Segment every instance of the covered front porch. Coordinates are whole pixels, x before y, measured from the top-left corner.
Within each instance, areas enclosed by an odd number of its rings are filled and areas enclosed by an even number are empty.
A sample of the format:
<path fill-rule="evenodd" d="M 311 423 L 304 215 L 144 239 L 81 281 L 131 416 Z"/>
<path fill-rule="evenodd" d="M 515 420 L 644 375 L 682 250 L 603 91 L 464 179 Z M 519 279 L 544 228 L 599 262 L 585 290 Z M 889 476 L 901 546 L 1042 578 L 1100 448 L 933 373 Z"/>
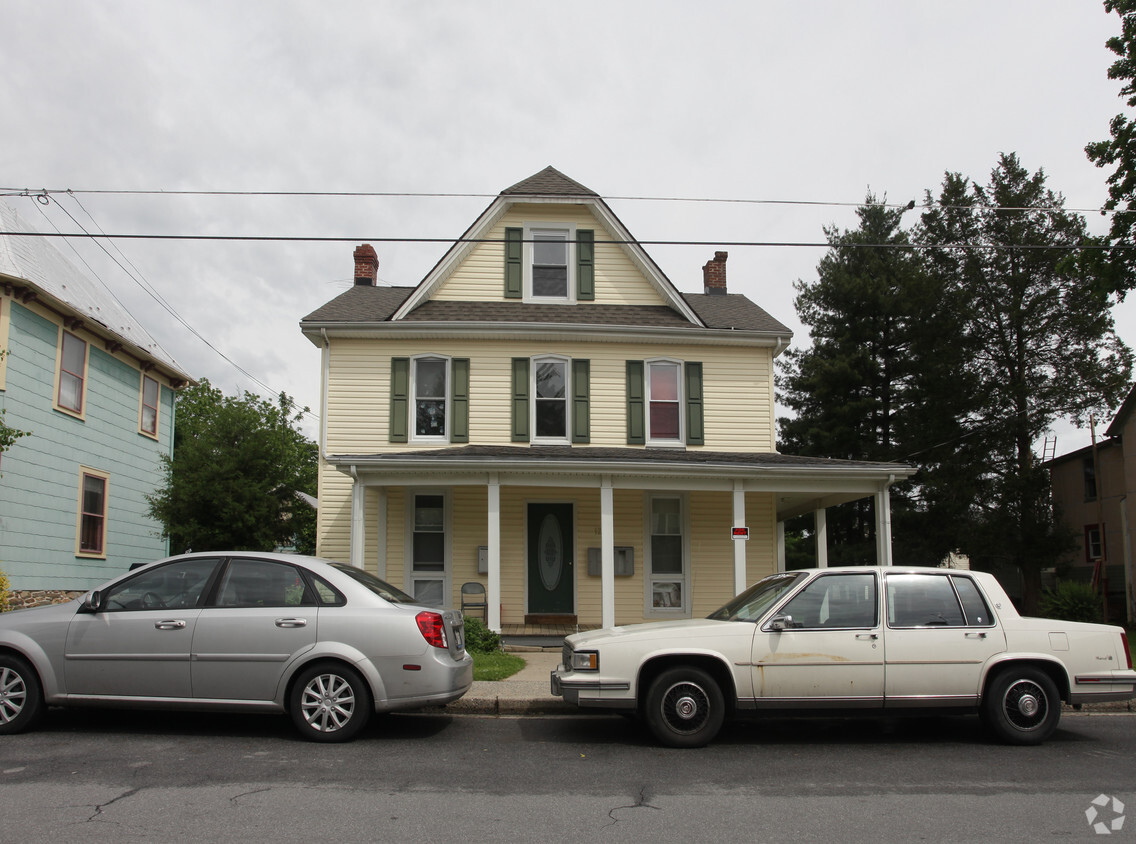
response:
<path fill-rule="evenodd" d="M 395 524 L 417 490 L 430 490 L 447 502 L 446 565 L 438 577 L 444 602 L 456 606 L 459 584 L 475 580 L 485 586 L 488 627 L 510 636 L 562 636 L 580 630 L 655 619 L 686 617 L 711 611 L 763 575 L 784 568 L 784 520 L 810 511 L 816 514 L 819 561 L 824 562 L 824 508 L 867 497 L 876 499 L 878 563 L 891 564 L 889 485 L 911 474 L 909 466 L 793 457 L 772 453 L 712 452 L 662 449 L 474 446 L 399 453 L 329 456 L 331 465 L 352 478 L 350 562 L 361 567 L 376 546 L 379 575 L 409 585 L 413 572 L 404 564 L 416 539 L 409 526 Z M 569 612 L 548 612 L 535 601 L 545 572 L 531 559 L 546 553 L 536 515 L 562 504 L 565 508 L 565 575 L 555 572 L 545 580 L 566 585 Z"/>

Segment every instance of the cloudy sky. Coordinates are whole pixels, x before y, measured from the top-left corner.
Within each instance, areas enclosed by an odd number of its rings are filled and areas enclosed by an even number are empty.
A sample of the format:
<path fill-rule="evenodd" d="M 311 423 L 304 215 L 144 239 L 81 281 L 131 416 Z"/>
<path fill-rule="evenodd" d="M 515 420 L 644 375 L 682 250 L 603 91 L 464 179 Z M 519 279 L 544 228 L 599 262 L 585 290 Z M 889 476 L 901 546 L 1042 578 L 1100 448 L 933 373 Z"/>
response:
<path fill-rule="evenodd" d="M 415 285 L 445 251 L 445 244 L 397 241 L 459 236 L 499 191 L 551 165 L 604 196 L 634 235 L 648 241 L 816 243 L 827 225 L 854 227 L 854 207 L 870 191 L 902 204 L 937 188 L 948 169 L 985 182 L 1000 152 L 1016 152 L 1029 170 L 1043 169 L 1070 209 L 1084 209 L 1093 231 L 1104 232 L 1105 174 L 1085 160 L 1084 145 L 1108 137 L 1108 122 L 1122 107 L 1104 43 L 1120 26 L 1097 0 L 960 0 L 931 4 L 906 0 L 534 2 L 400 2 L 340 0 L 155 3 L 150 0 L 0 0 L 5 63 L 0 85 L 0 190 L 58 190 L 46 206 L 32 197 L 8 197 L 33 230 L 146 234 L 345 238 L 339 241 L 118 240 L 104 252 L 90 240 L 51 241 L 79 266 L 110 288 L 188 372 L 227 391 L 286 392 L 318 412 L 319 352 L 299 334 L 298 320 L 351 285 L 353 245 L 373 240 L 380 255 L 380 284 Z M 730 291 L 744 293 L 809 341 L 792 308 L 794 280 L 812 280 L 823 250 L 809 246 L 648 246 L 652 255 L 680 290 L 701 291 L 701 267 L 717 248 L 727 248 Z M 1136 296 L 1114 311 L 1122 339 L 1136 346 Z M 1088 443 L 1088 434 L 1062 426 L 1058 454 Z M 267 192 L 372 194 L 368 196 L 263 196 Z M 223 197 L 172 192 L 242 192 Z"/>

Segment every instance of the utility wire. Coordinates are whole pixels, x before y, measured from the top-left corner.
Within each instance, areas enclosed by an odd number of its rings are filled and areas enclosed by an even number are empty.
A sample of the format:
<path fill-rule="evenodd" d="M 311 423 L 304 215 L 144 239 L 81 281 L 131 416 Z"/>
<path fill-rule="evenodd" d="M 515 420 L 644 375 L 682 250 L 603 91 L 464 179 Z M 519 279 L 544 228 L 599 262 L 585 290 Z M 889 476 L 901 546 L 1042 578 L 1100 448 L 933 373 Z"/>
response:
<path fill-rule="evenodd" d="M 1039 211 L 1058 213 L 1098 214 L 1102 215 L 1136 213 L 1136 209 L 1080 208 L 1068 208 L 1061 206 L 1034 206 L 946 205 L 935 202 L 915 206 L 913 201 L 901 203 L 850 201 L 707 197 L 641 196 L 637 195 L 596 195 L 597 199 L 605 201 L 724 204 L 853 208 L 867 205 L 902 210 L 920 209 L 1012 211 L 1016 212 Z M 0 197 L 49 195 L 59 193 L 104 195 L 147 196 L 249 197 L 358 198 L 464 198 L 495 199 L 502 195 L 494 193 L 367 191 L 267 191 L 126 189 L 65 189 L 0 187 Z"/>

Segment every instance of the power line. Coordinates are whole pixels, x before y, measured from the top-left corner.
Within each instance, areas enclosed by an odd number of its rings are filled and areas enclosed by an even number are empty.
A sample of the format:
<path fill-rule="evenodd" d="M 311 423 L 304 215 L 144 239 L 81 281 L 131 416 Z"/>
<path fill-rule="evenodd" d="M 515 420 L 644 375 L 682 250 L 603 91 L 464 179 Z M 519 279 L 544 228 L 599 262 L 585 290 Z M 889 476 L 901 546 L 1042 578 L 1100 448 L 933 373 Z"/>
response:
<path fill-rule="evenodd" d="M 669 246 L 851 249 L 856 248 L 891 249 L 916 251 L 935 250 L 1081 250 L 1108 251 L 1134 249 L 1136 244 L 1110 244 L 1091 241 L 1045 244 L 1012 244 L 970 243 L 930 244 L 886 242 L 882 243 L 857 243 L 817 241 L 659 240 L 630 239 L 625 240 L 596 241 L 594 246 Z M 359 242 L 383 243 L 500 244 L 507 242 L 502 238 L 442 237 L 400 237 L 365 235 L 343 236 L 291 235 L 229 235 L 102 233 L 96 235 L 84 232 L 0 231 L 0 236 L 28 236 L 50 238 L 99 238 L 133 240 L 198 241 L 223 242 L 299 242 L 322 243 Z"/>
<path fill-rule="evenodd" d="M 488 193 L 388 191 L 275 191 L 253 190 L 174 190 L 152 189 L 65 189 L 0 187 L 0 197 L 43 196 L 59 193 L 123 196 L 311 198 L 395 198 L 496 199 L 502 194 Z M 711 197 L 691 197 L 624 195 L 595 196 L 605 201 L 761 205 L 815 207 L 856 208 L 866 205 L 901 210 L 921 209 L 968 210 L 1094 214 L 1102 215 L 1136 213 L 1136 209 L 1080 208 L 1067 208 L 1059 205 L 1037 206 L 947 205 L 932 201 L 915 207 L 913 202 L 899 203 L 853 201 Z"/>

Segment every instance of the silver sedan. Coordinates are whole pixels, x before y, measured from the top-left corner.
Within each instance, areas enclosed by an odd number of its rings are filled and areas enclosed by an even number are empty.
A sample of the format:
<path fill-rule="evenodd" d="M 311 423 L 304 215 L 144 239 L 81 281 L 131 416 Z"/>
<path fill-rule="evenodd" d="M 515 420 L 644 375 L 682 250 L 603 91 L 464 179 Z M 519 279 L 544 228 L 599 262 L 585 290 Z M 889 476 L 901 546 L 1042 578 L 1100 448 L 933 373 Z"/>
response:
<path fill-rule="evenodd" d="M 314 741 L 347 741 L 363 729 L 371 714 L 445 704 L 460 698 L 472 685 L 472 659 L 464 650 L 464 621 L 459 611 L 429 608 L 369 573 L 343 564 L 295 555 L 242 552 L 192 553 L 148 564 L 68 603 L 0 614 L 0 735 L 30 728 L 49 706 L 102 706 L 169 709 L 287 712 L 303 736 Z"/>

